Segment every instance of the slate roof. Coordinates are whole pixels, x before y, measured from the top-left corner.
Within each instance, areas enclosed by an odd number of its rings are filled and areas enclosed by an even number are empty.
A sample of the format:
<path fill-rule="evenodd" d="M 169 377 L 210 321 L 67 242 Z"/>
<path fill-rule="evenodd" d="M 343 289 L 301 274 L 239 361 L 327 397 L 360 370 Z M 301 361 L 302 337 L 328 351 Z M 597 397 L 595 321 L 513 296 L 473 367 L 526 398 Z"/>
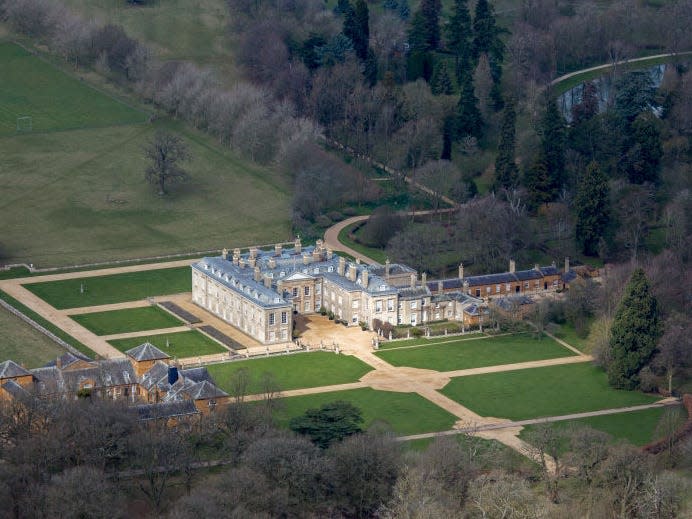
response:
<path fill-rule="evenodd" d="M 4 379 L 17 377 L 31 375 L 31 372 L 30 372 L 15 362 L 11 360 L 6 360 L 0 364 L 0 380 Z"/>
<path fill-rule="evenodd" d="M 169 402 L 152 404 L 144 404 L 135 406 L 134 409 L 137 414 L 139 420 L 144 421 L 165 418 L 172 418 L 200 414 L 192 400 L 182 400 Z"/>
<path fill-rule="evenodd" d="M 105 388 L 117 386 L 129 385 L 137 383 L 137 377 L 129 360 L 121 358 L 119 359 L 108 359 L 102 360 L 90 367 L 71 370 L 62 370 L 54 366 L 49 366 L 31 370 L 31 372 L 37 380 L 39 392 L 49 394 L 77 390 L 84 382 L 91 382 L 97 388 Z"/>
<path fill-rule="evenodd" d="M 4 390 L 14 398 L 17 399 L 22 399 L 30 396 L 30 393 L 20 385 L 13 380 L 8 380 L 0 387 Z"/>
<path fill-rule="evenodd" d="M 404 287 L 398 289 L 399 298 L 403 300 L 414 299 L 429 296 L 432 294 L 427 286 L 417 286 L 415 287 Z"/>
<path fill-rule="evenodd" d="M 561 278 L 563 282 L 568 283 L 569 283 L 576 279 L 578 275 L 577 275 L 576 271 L 575 271 L 571 269 L 570 270 L 562 274 Z"/>
<path fill-rule="evenodd" d="M 45 367 L 57 366 L 59 362 L 63 369 L 67 368 L 75 363 L 80 361 L 92 363 L 93 361 L 87 357 L 83 355 L 76 355 L 70 352 L 66 352 L 54 360 L 53 360 L 46 364 Z"/>
<path fill-rule="evenodd" d="M 512 307 L 516 305 L 520 306 L 522 305 L 535 304 L 532 298 L 528 296 L 522 295 L 514 295 L 505 297 L 497 298 L 493 301 L 493 303 L 504 310 L 508 311 L 512 309 Z"/>
<path fill-rule="evenodd" d="M 213 383 L 214 382 L 206 367 L 198 367 L 196 368 L 191 368 L 179 370 L 179 375 L 190 379 L 195 382 L 199 382 L 206 381 Z"/>
<path fill-rule="evenodd" d="M 143 374 L 140 381 L 140 385 L 148 391 L 150 391 L 153 387 L 157 386 L 161 389 L 167 390 L 168 386 L 168 370 L 169 366 L 165 363 L 161 361 L 156 361 L 152 367 Z"/>
<path fill-rule="evenodd" d="M 229 395 L 225 392 L 212 383 L 206 380 L 195 384 L 189 393 L 191 398 L 194 400 L 224 397 Z"/>
<path fill-rule="evenodd" d="M 169 359 L 170 356 L 149 342 L 146 342 L 125 352 L 126 355 L 137 361 L 145 361 L 165 359 Z"/>
<path fill-rule="evenodd" d="M 554 266 L 548 266 L 531 269 L 513 272 L 508 272 L 473 276 L 469 276 L 462 278 L 454 278 L 442 280 L 442 286 L 444 291 L 463 289 L 467 286 L 472 287 L 520 282 L 541 279 L 545 276 L 560 275 L 560 271 Z M 427 286 L 433 291 L 437 291 L 439 280 L 434 280 L 427 283 Z"/>
<path fill-rule="evenodd" d="M 389 267 L 389 272 L 390 276 L 405 274 L 416 273 L 416 270 L 406 265 L 396 263 L 392 263 Z M 374 265 L 370 266 L 370 270 L 373 274 L 385 278 L 386 266 L 382 265 Z"/>

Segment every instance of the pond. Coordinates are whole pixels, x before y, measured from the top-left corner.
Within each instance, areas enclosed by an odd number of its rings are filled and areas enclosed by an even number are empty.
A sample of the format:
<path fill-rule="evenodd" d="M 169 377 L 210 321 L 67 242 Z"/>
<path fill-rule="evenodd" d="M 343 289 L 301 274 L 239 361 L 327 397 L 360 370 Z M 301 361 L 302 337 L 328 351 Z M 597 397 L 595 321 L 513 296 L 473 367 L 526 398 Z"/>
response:
<path fill-rule="evenodd" d="M 603 112 L 608 107 L 612 100 L 614 93 L 614 85 L 616 78 L 612 73 L 608 73 L 591 80 L 596 89 L 596 94 L 599 101 L 599 112 Z M 583 82 L 559 96 L 557 100 L 558 106 L 567 121 L 571 123 L 572 117 L 572 107 L 581 102 L 585 83 L 588 82 Z M 669 65 L 665 64 L 662 64 L 644 69 L 650 76 L 654 87 L 657 88 L 661 85 L 666 70 Z"/>

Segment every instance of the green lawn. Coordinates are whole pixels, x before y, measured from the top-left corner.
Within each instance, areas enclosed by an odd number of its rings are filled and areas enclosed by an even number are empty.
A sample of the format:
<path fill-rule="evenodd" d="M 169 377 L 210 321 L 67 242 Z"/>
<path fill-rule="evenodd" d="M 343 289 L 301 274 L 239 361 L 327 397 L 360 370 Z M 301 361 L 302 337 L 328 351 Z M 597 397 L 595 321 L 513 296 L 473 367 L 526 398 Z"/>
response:
<path fill-rule="evenodd" d="M 386 254 L 384 250 L 367 246 L 356 242 L 349 237 L 349 233 L 351 233 L 356 226 L 363 225 L 359 222 L 346 227 L 339 233 L 338 238 L 339 242 L 368 257 L 380 263 L 384 264 L 386 258 Z"/>
<path fill-rule="evenodd" d="M 73 347 L 89 358 L 94 358 L 95 353 L 89 348 L 56 326 L 51 322 L 47 320 L 0 289 L 0 297 L 16 309 Z M 0 335 L 7 340 L 22 340 L 22 332 L 12 327 L 7 330 L 7 336 Z"/>
<path fill-rule="evenodd" d="M 146 342 L 149 342 L 168 354 L 172 357 L 179 358 L 193 357 L 203 355 L 229 352 L 228 350 L 219 344 L 198 331 L 192 330 L 191 331 L 139 337 L 133 338 L 112 340 L 108 342 L 120 351 L 124 352 Z"/>
<path fill-rule="evenodd" d="M 73 320 L 97 335 L 108 335 L 181 326 L 185 323 L 156 306 L 145 307 L 81 314 L 70 316 Z"/>
<path fill-rule="evenodd" d="M 587 333 L 587 337 L 580 337 L 576 332 L 575 328 L 566 323 L 558 326 L 560 327 L 554 332 L 554 335 L 574 347 L 583 352 L 588 352 L 590 348 Z"/>
<path fill-rule="evenodd" d="M 477 338 L 481 336 L 480 332 L 474 331 L 461 336 L 439 336 L 428 338 L 417 338 L 400 340 L 396 340 L 389 342 L 380 343 L 380 350 L 384 350 L 400 348 L 405 348 L 413 346 L 429 346 L 441 343 L 446 343 L 450 341 L 463 341 Z"/>
<path fill-rule="evenodd" d="M 658 398 L 637 392 L 617 390 L 608 387 L 606 374 L 599 368 L 587 363 L 529 369 L 454 378 L 443 388 L 442 393 L 483 416 L 501 417 L 516 420 L 561 415 L 644 404 L 654 402 Z"/>
<path fill-rule="evenodd" d="M 0 362 L 7 360 L 12 360 L 28 368 L 41 367 L 66 351 L 53 341 L 24 322 L 3 308 L 0 308 Z"/>
<path fill-rule="evenodd" d="M 259 379 L 263 372 L 269 372 L 273 374 L 278 385 L 281 390 L 287 390 L 353 382 L 357 381 L 372 368 L 355 357 L 347 355 L 338 355 L 328 352 L 312 352 L 309 353 L 270 357 L 210 365 L 208 369 L 218 384 L 226 391 L 231 391 L 230 377 L 233 373 L 242 368 L 248 368 L 251 379 L 249 393 L 262 393 L 262 388 Z"/>
<path fill-rule="evenodd" d="M 575 354 L 548 337 L 538 340 L 528 334 L 518 334 L 516 335 L 493 337 L 475 340 L 454 340 L 450 342 L 397 350 L 378 351 L 376 355 L 395 366 L 405 366 L 442 371 L 446 371 L 514 363 L 560 357 L 572 356 Z"/>
<path fill-rule="evenodd" d="M 0 136 L 15 135 L 17 131 L 17 117 L 29 115 L 32 119 L 32 131 L 36 132 L 82 128 L 91 128 L 145 122 L 148 116 L 144 113 L 110 97 L 79 81 L 13 43 L 0 43 L 0 66 L 2 70 L 0 77 Z"/>
<path fill-rule="evenodd" d="M 23 286 L 56 308 L 65 309 L 116 303 L 139 300 L 152 296 L 181 293 L 191 291 L 191 267 L 177 267 L 111 275 L 27 284 Z M 83 285 L 85 293 L 80 293 Z"/>
<path fill-rule="evenodd" d="M 665 410 L 664 408 L 653 408 L 640 411 L 593 417 L 553 423 L 552 427 L 561 429 L 573 426 L 587 426 L 610 434 L 614 440 L 625 440 L 637 446 L 641 446 L 655 440 L 655 431 L 659 421 Z M 530 433 L 538 426 L 528 425 L 521 431 L 520 438 L 525 439 L 530 438 Z"/>
<path fill-rule="evenodd" d="M 407 435 L 451 429 L 456 420 L 454 416 L 433 404 L 416 393 L 402 393 L 379 391 L 367 388 L 353 390 L 284 398 L 280 400 L 283 406 L 275 415 L 280 425 L 287 426 L 290 418 L 304 413 L 307 409 L 317 408 L 326 403 L 338 400 L 348 401 L 361 410 L 365 423 L 366 428 L 378 421 L 386 422 L 396 434 Z"/>

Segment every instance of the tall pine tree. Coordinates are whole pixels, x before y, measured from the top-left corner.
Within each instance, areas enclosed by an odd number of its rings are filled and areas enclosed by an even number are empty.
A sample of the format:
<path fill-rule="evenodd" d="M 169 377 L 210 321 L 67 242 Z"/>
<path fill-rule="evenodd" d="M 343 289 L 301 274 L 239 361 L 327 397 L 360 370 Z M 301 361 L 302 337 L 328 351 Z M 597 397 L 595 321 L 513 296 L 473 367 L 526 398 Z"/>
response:
<path fill-rule="evenodd" d="M 550 181 L 545 187 L 547 200 L 553 200 L 565 183 L 564 172 L 565 138 L 565 123 L 564 119 L 560 113 L 554 97 L 548 92 L 547 97 L 546 109 L 540 124 L 541 146 Z"/>
<path fill-rule="evenodd" d="M 604 236 L 610 220 L 610 196 L 608 180 L 596 162 L 592 162 L 588 165 L 584 174 L 580 180 L 574 202 L 576 217 L 576 241 L 583 253 L 589 256 L 597 256 L 599 242 Z"/>
<path fill-rule="evenodd" d="M 507 30 L 499 28 L 496 24 L 495 14 L 493 9 L 487 0 L 477 0 L 473 23 L 473 33 L 472 54 L 475 63 L 483 52 L 489 56 L 489 62 L 493 79 L 493 87 L 491 91 L 491 96 L 496 110 L 501 109 L 503 101 L 500 88 L 502 76 L 502 62 L 504 58 L 504 52 L 505 46 L 499 36 Z"/>
<path fill-rule="evenodd" d="M 633 390 L 639 386 L 639 372 L 651 359 L 655 351 L 657 342 L 662 333 L 657 300 L 652 294 L 649 283 L 643 270 L 639 267 L 633 273 L 622 297 L 613 322 L 609 344 L 609 350 L 607 372 L 610 385 L 616 388 Z"/>
<path fill-rule="evenodd" d="M 516 130 L 515 131 L 516 117 L 515 106 L 513 100 L 509 100 L 505 105 L 502 122 L 498 152 L 495 163 L 495 189 L 503 188 L 510 189 L 517 187 L 519 182 L 518 175 L 518 169 L 515 160 Z"/>
<path fill-rule="evenodd" d="M 439 48 L 440 44 L 440 33 L 439 18 L 442 6 L 441 5 L 441 0 L 421 0 L 419 10 L 422 14 L 425 21 L 426 35 L 426 39 L 429 50 L 435 50 Z"/>
<path fill-rule="evenodd" d="M 472 77 L 466 76 L 461 85 L 461 94 L 457 105 L 456 134 L 458 138 L 463 138 L 469 135 L 480 138 L 482 134 L 483 122 L 481 114 L 478 105 L 478 100 L 475 95 Z"/>
<path fill-rule="evenodd" d="M 466 74 L 470 74 L 472 67 L 472 48 L 473 34 L 471 17 L 468 8 L 468 0 L 455 0 L 454 5 L 453 12 L 445 28 L 447 48 L 455 55 L 455 73 L 457 78 L 457 82 L 461 85 L 461 77 Z"/>
<path fill-rule="evenodd" d="M 552 180 L 549 173 L 547 163 L 544 155 L 541 151 L 538 156 L 534 161 L 524 172 L 524 185 L 527 189 L 528 193 L 528 206 L 533 211 L 537 210 L 541 205 L 551 201 Z"/>
<path fill-rule="evenodd" d="M 344 13 L 343 34 L 351 40 L 355 53 L 361 61 L 365 61 L 367 57 L 369 41 L 369 12 L 367 4 L 364 0 L 356 0 L 354 7 L 349 4 Z"/>

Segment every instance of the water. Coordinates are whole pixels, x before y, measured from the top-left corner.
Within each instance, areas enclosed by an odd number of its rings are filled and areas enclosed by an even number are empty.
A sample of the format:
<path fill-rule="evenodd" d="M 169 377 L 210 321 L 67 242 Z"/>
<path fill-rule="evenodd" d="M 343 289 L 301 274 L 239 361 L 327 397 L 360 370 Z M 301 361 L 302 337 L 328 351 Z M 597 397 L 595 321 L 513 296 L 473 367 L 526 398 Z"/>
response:
<path fill-rule="evenodd" d="M 591 81 L 596 88 L 596 92 L 599 102 L 599 112 L 603 112 L 609 106 L 614 94 L 614 90 L 613 85 L 615 80 L 612 74 L 605 74 Z M 580 103 L 581 101 L 585 83 L 581 83 L 559 96 L 557 100 L 558 106 L 567 121 L 571 123 L 572 117 L 572 106 Z M 658 88 L 661 84 L 668 65 L 662 64 L 645 69 L 649 74 L 655 88 Z M 658 107 L 651 107 L 656 111 Z"/>

